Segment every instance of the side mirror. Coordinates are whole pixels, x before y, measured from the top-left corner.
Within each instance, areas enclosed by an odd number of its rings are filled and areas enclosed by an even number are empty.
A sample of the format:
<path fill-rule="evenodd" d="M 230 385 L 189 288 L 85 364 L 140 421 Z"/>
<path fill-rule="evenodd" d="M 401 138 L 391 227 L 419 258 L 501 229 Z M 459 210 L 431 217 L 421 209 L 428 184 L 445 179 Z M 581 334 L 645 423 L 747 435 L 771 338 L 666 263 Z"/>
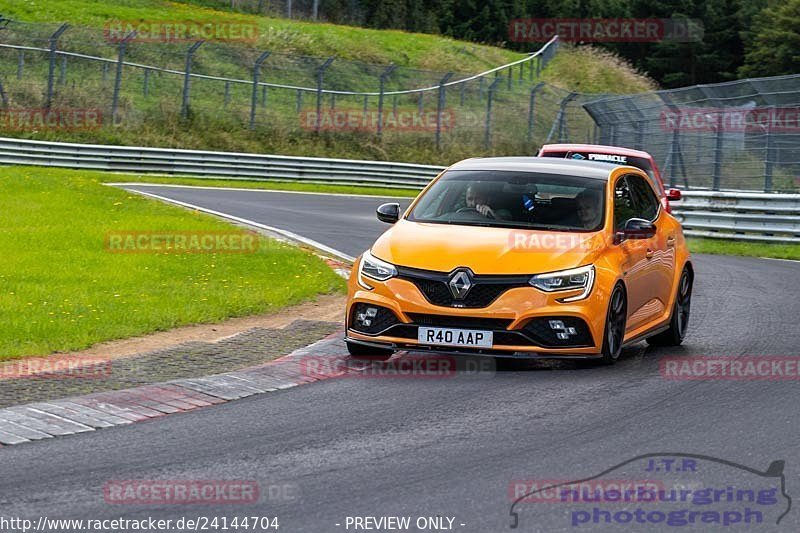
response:
<path fill-rule="evenodd" d="M 667 199 L 671 201 L 680 201 L 682 198 L 682 194 L 680 189 L 671 188 L 667 190 L 666 195 Z"/>
<path fill-rule="evenodd" d="M 618 243 L 622 242 L 629 239 L 649 239 L 656 235 L 656 227 L 652 222 L 639 218 L 632 218 L 627 221 L 623 230 L 616 233 L 616 239 Z"/>
<path fill-rule="evenodd" d="M 378 220 L 386 223 L 393 224 L 399 220 L 400 214 L 400 207 L 399 203 L 386 203 L 381 205 L 377 208 L 376 213 Z"/>

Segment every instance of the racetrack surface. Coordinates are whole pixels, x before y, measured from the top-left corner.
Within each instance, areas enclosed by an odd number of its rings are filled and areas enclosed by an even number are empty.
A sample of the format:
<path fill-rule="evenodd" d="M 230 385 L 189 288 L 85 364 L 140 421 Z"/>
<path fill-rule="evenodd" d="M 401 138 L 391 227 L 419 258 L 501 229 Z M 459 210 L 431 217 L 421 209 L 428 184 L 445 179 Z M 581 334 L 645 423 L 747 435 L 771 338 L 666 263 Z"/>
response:
<path fill-rule="evenodd" d="M 681 348 L 657 349 L 642 343 L 625 350 L 624 359 L 612 367 L 577 367 L 571 364 L 517 364 L 479 375 L 453 375 L 438 379 L 390 378 L 341 378 L 119 428 L 0 449 L 0 495 L 3 516 L 82 518 L 278 515 L 282 532 L 343 531 L 347 515 L 455 516 L 454 531 L 509 531 L 509 483 L 515 480 L 573 480 L 592 476 L 637 455 L 658 452 L 706 454 L 765 471 L 773 460 L 785 460 L 786 493 L 800 495 L 800 425 L 797 418 L 800 393 L 797 381 L 671 381 L 659 375 L 659 359 L 665 355 L 777 356 L 798 355 L 800 263 L 715 256 L 695 256 L 696 278 L 690 332 Z M 355 255 L 366 249 L 384 227 L 373 218 L 379 198 L 137 187 L 129 186 L 292 231 Z M 265 494 L 269 484 L 292 483 L 300 497 L 283 502 L 263 498 L 258 505 L 108 505 L 103 498 L 103 486 L 111 479 L 238 479 L 259 481 Z M 567 505 L 534 503 L 521 505 L 519 531 L 675 531 L 671 526 L 571 526 Z M 771 522 L 738 530 L 800 531 L 800 512 L 792 510 L 777 527 Z M 736 526 L 707 525 L 677 529 L 697 531 L 726 531 Z M 627 479 L 645 479 L 646 472 L 628 472 Z"/>

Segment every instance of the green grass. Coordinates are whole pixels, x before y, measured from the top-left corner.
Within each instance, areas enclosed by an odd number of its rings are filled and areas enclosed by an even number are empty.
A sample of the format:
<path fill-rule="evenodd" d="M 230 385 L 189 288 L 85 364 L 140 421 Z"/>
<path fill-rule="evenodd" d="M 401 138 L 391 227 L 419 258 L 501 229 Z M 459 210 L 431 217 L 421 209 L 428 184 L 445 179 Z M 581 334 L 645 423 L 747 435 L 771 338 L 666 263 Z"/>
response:
<path fill-rule="evenodd" d="M 394 64 L 429 70 L 442 70 L 473 71 L 523 58 L 522 54 L 500 48 L 458 41 L 450 38 L 426 34 L 415 34 L 393 30 L 372 30 L 339 25 L 307 22 L 231 12 L 164 0 L 20 0 L 0 0 L 0 13 L 12 19 L 29 22 L 69 23 L 73 25 L 101 27 L 112 20 L 186 21 L 257 24 L 261 34 L 255 46 L 261 49 L 315 56 L 335 55 L 342 59 L 353 59 L 370 63 Z"/>
<path fill-rule="evenodd" d="M 483 147 L 488 79 L 482 85 L 476 79 L 465 87 L 463 107 L 460 87 L 447 90 L 447 106 L 455 112 L 456 129 L 442 133 L 442 148 L 435 147 L 433 131 L 386 131 L 380 141 L 373 132 L 341 132 L 316 134 L 301 127 L 295 90 L 270 89 L 267 106 L 258 108 L 256 129 L 248 129 L 251 86 L 239 84 L 229 86 L 229 103 L 225 106 L 223 82 L 195 79 L 192 84 L 190 118 L 180 118 L 182 76 L 166 74 L 148 77 L 149 94 L 144 95 L 144 72 L 126 67 L 121 87 L 120 124 L 111 126 L 108 115 L 113 89 L 114 69 L 104 78 L 99 64 L 70 58 L 65 83 L 56 85 L 55 108 L 102 108 L 106 114 L 104 127 L 95 131 L 14 131 L 1 133 L 31 139 L 133 145 L 447 164 L 467 157 L 534 153 L 551 129 L 562 94 L 539 95 L 532 141 L 526 135 L 530 87 L 539 80 L 519 80 L 516 70 L 512 89 L 503 84 L 496 94 L 491 148 Z M 240 22 L 259 25 L 260 39 L 253 47 L 225 47 L 209 42 L 199 49 L 194 62 L 195 72 L 250 80 L 254 61 L 260 50 L 273 50 L 262 79 L 289 85 L 313 86 L 316 60 L 299 65 L 276 52 L 338 58 L 325 76 L 326 88 L 376 91 L 382 66 L 392 63 L 400 67 L 390 78 L 388 90 L 435 85 L 443 72 L 476 73 L 525 56 L 505 49 L 468 43 L 434 35 L 372 30 L 338 25 L 297 21 L 224 11 L 164 0 L 26 0 L 0 0 L 0 13 L 20 21 L 58 23 L 66 21 L 74 25 L 60 38 L 64 48 L 107 57 L 116 57 L 116 48 L 103 40 L 102 29 L 109 21 L 120 20 Z M 565 47 L 542 72 L 542 79 L 569 91 L 636 92 L 653 87 L 651 82 L 617 59 L 594 49 Z M 17 79 L 17 52 L 0 50 L 0 73 L 12 108 L 39 108 L 46 88 L 48 62 L 41 55 L 27 54 L 23 78 Z M 127 57 L 130 61 L 182 69 L 187 44 L 135 43 L 128 47 Z M 594 125 L 584 112 L 569 124 L 569 132 L 582 140 Z M 339 97 L 336 108 L 362 109 L 362 97 Z M 398 97 L 399 111 L 417 110 L 417 95 Z M 313 93 L 302 98 L 302 112 L 316 109 Z M 424 112 L 435 111 L 436 94 L 424 98 Z M 368 109 L 375 112 L 378 98 L 368 99 Z M 32 45 L 31 38 L 19 34 L 18 41 Z M 384 110 L 395 104 L 388 98 Z M 332 105 L 326 96 L 323 108 Z"/>
<path fill-rule="evenodd" d="M 343 281 L 321 260 L 301 250 L 263 237 L 256 253 L 110 253 L 104 243 L 108 232 L 188 232 L 229 231 L 236 228 L 212 217 L 168 205 L 101 184 L 110 179 L 108 174 L 22 167 L 5 167 L 0 185 L 0 285 L 0 359 L 82 349 L 99 342 L 150 333 L 189 324 L 218 322 L 227 318 L 275 310 L 313 298 L 319 294 L 343 291 Z"/>
<path fill-rule="evenodd" d="M 785 244 L 735 241 L 722 239 L 688 238 L 687 242 L 692 253 L 740 256 L 800 260 L 800 245 L 794 244 Z"/>

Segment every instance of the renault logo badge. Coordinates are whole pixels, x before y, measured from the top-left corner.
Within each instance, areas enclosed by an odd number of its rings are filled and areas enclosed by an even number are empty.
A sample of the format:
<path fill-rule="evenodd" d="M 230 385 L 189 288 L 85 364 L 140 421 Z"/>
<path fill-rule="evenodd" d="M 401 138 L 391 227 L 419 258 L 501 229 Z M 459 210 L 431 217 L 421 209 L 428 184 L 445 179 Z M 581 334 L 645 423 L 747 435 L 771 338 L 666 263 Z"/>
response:
<path fill-rule="evenodd" d="M 451 277 L 448 284 L 452 295 L 453 295 L 454 299 L 463 300 L 467 295 L 473 285 L 472 277 L 469 270 L 464 269 L 454 272 Z"/>

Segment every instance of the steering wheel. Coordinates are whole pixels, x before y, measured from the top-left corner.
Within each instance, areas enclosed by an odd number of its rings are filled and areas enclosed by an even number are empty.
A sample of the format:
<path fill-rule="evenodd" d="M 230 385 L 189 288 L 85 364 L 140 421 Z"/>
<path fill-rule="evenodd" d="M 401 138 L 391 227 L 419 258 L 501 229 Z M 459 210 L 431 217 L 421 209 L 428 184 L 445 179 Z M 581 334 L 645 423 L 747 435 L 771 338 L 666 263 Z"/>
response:
<path fill-rule="evenodd" d="M 458 214 L 462 213 L 473 212 L 481 216 L 485 216 L 478 211 L 476 207 L 465 207 L 467 206 L 460 208 L 455 212 Z M 496 218 L 492 214 L 487 214 L 486 217 L 492 219 Z"/>

